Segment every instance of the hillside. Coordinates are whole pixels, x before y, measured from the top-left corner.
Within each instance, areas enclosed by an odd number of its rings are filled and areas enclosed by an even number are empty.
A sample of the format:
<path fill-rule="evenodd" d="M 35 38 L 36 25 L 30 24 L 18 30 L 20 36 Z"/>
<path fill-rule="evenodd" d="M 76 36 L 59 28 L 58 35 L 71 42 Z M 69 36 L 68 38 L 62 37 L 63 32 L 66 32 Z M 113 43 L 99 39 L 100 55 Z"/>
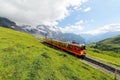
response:
<path fill-rule="evenodd" d="M 120 35 L 115 37 L 107 39 L 106 39 L 97 43 L 96 44 L 96 45 L 92 47 L 105 51 L 112 51 L 116 53 L 120 54 Z"/>
<path fill-rule="evenodd" d="M 58 51 L 50 48 L 42 44 L 36 39 L 32 36 L 28 34 L 24 33 L 23 33 L 9 29 L 0 27 L 0 80 L 89 80 L 114 80 L 110 76 L 102 72 L 87 65 L 81 62 L 80 61 L 80 60 L 70 55 L 63 52 Z"/>
<path fill-rule="evenodd" d="M 97 43 L 88 45 L 87 46 L 88 51 L 87 49 L 88 52 L 88 55 L 92 57 L 100 60 L 110 64 L 113 65 L 120 67 L 120 35 L 117 36 L 103 40 Z"/>

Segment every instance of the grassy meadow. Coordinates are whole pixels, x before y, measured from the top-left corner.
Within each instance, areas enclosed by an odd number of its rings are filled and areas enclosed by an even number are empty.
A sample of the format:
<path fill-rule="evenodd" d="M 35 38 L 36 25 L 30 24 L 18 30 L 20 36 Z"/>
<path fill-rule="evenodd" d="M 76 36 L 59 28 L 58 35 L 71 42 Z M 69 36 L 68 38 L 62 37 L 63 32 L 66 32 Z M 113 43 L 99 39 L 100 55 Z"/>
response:
<path fill-rule="evenodd" d="M 97 43 L 93 44 L 87 45 L 87 52 L 88 54 L 86 55 L 90 55 L 89 56 L 100 60 L 107 63 L 115 66 L 120 67 L 120 35 L 115 37 L 107 39 L 106 39 Z"/>
<path fill-rule="evenodd" d="M 73 56 L 60 51 L 55 50 L 44 45 L 39 42 L 39 40 L 35 39 L 32 35 L 25 33 L 1 27 L 0 28 L 0 80 L 114 80 L 114 78 L 109 75 L 102 72 L 97 69 L 95 69 L 88 65 L 81 62 L 80 61 L 80 60 Z"/>

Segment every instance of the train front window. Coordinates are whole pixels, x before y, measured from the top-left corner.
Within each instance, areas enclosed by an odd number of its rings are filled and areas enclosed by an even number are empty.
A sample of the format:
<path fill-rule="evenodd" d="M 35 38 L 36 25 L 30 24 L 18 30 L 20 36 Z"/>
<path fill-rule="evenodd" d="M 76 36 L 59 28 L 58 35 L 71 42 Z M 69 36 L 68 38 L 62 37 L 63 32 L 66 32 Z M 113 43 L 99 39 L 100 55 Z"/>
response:
<path fill-rule="evenodd" d="M 86 49 L 85 45 L 79 45 L 81 50 L 85 50 Z"/>
<path fill-rule="evenodd" d="M 82 44 L 81 49 L 84 50 L 85 48 L 84 44 L 83 46 Z"/>

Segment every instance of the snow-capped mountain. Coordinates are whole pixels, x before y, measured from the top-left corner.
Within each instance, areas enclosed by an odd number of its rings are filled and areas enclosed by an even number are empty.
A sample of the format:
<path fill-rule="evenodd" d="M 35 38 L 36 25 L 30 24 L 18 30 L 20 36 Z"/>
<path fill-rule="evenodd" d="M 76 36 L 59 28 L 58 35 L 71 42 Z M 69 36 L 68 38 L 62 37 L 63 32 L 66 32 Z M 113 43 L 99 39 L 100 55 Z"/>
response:
<path fill-rule="evenodd" d="M 16 25 L 16 23 L 6 18 L 2 17 L 0 17 L 0 26 L 4 26 L 4 27 L 13 29 L 16 30 L 23 31 L 25 30 L 20 27 L 21 26 Z"/>
<path fill-rule="evenodd" d="M 1 18 L 0 16 L 0 26 L 3 26 L 8 28 L 12 28 L 12 29 L 21 31 L 30 33 L 34 35 L 38 35 L 37 36 L 39 35 L 43 37 L 51 38 L 59 40 L 70 41 L 70 42 L 74 40 L 75 41 L 78 43 L 85 43 L 83 38 L 79 35 L 78 35 L 71 33 L 62 33 L 62 32 L 58 27 L 54 26 L 39 25 L 35 27 L 34 27 L 27 25 L 20 26 L 16 25 L 16 23 L 6 18 Z"/>
<path fill-rule="evenodd" d="M 53 38 L 57 37 L 57 36 L 62 34 L 62 33 L 59 28 L 58 28 L 55 26 L 47 26 L 43 25 L 39 25 L 35 28 L 42 34 L 44 34 L 42 35 L 49 38 Z"/>
<path fill-rule="evenodd" d="M 78 43 L 87 43 L 87 44 L 100 41 L 104 39 L 112 37 L 120 34 L 120 31 L 115 31 L 109 32 L 102 34 L 98 34 L 94 35 L 86 34 L 77 35 L 72 33 L 62 33 L 62 32 L 58 27 L 54 26 L 39 25 L 34 27 L 29 25 L 18 26 L 16 23 L 6 18 L 2 17 L 0 17 L 0 26 L 2 26 L 16 30 L 30 33 L 34 35 L 39 35 L 43 37 L 58 39 L 59 40 L 70 41 L 70 42 L 74 40 L 75 41 Z"/>
<path fill-rule="evenodd" d="M 6 18 L 2 17 L 0 17 L 0 26 L 5 26 L 3 27 L 10 28 L 16 30 L 30 33 L 36 35 L 41 35 L 39 36 L 45 37 L 45 36 L 49 38 L 53 38 L 56 37 L 56 36 L 61 34 L 62 33 L 59 28 L 55 27 L 56 26 L 52 26 L 38 25 L 37 27 L 33 27 L 29 25 L 24 25 L 20 26 L 16 25 L 16 23 Z"/>
<path fill-rule="evenodd" d="M 17 26 L 15 22 L 11 21 L 6 18 L 2 17 L 0 17 L 0 26 L 3 26 L 9 28 L 11 27 L 14 28 L 13 26 Z"/>
<path fill-rule="evenodd" d="M 35 35 L 39 35 L 43 37 L 51 38 L 55 38 L 57 36 L 62 34 L 62 33 L 59 28 L 58 28 L 55 26 L 49 26 L 43 25 L 39 25 L 35 27 L 32 27 L 28 25 L 23 25 L 25 26 L 20 27 L 27 32 L 28 32 Z"/>

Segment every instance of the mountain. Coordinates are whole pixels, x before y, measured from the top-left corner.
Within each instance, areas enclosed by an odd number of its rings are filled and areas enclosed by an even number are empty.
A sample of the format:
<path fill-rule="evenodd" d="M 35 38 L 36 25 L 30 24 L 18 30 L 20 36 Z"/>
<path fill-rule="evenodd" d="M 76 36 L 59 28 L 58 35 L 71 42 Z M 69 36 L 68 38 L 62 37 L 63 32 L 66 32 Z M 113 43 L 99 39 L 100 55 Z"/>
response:
<path fill-rule="evenodd" d="M 25 30 L 25 31 L 35 35 L 39 35 L 43 37 L 52 38 L 53 38 L 58 35 L 62 33 L 59 29 L 60 28 L 58 28 L 55 26 L 49 26 L 43 25 L 39 25 L 35 27 L 32 27 L 28 25 L 24 25 L 20 27 Z"/>
<path fill-rule="evenodd" d="M 45 37 L 52 38 L 58 38 L 56 37 L 62 34 L 62 33 L 59 28 L 58 28 L 55 26 L 47 26 L 43 25 L 39 25 L 36 27 L 37 31 L 38 29 L 40 33 L 41 32 Z"/>
<path fill-rule="evenodd" d="M 85 43 L 83 38 L 79 35 L 78 35 L 71 33 L 62 33 L 60 29 L 58 27 L 54 26 L 39 25 L 38 25 L 36 28 L 32 28 L 29 26 L 24 26 L 24 30 L 27 32 L 31 33 L 35 35 L 39 35 L 43 37 L 57 39 L 58 40 L 62 40 L 66 41 L 71 42 L 74 40 L 75 42 L 84 44 Z"/>
<path fill-rule="evenodd" d="M 103 40 L 95 44 L 95 46 L 93 46 L 94 48 L 105 51 L 113 51 L 117 53 L 119 53 L 120 51 L 120 35 L 117 36 Z"/>
<path fill-rule="evenodd" d="M 12 26 L 17 26 L 15 22 L 9 20 L 9 19 L 2 17 L 0 17 L 0 26 L 3 26 L 8 28 L 12 28 Z"/>
<path fill-rule="evenodd" d="M 79 35 L 78 35 L 71 33 L 62 33 L 62 32 L 58 27 L 54 26 L 40 25 L 39 25 L 35 27 L 29 26 L 31 25 L 26 25 L 20 26 L 16 25 L 16 23 L 6 18 L 0 17 L 0 26 L 2 26 L 16 30 L 25 32 L 30 33 L 34 35 L 40 36 L 44 37 L 51 38 L 59 40 L 63 40 L 71 42 L 74 40 L 75 41 L 78 43 L 85 43 L 83 38 Z"/>
<path fill-rule="evenodd" d="M 6 18 L 2 17 L 0 17 L 0 26 L 5 26 L 3 27 L 10 28 L 16 30 L 25 32 L 25 30 L 21 28 L 21 26 L 16 25 L 16 23 Z"/>
<path fill-rule="evenodd" d="M 39 35 L 43 37 L 47 36 L 46 37 L 51 38 L 58 37 L 56 36 L 62 34 L 62 33 L 59 28 L 58 28 L 55 26 L 49 26 L 43 25 L 39 25 L 36 27 L 31 27 L 30 25 L 26 25 L 20 26 L 16 25 L 16 23 L 6 18 L 2 17 L 0 17 L 0 26 L 2 26 L 16 30 L 30 33 L 35 35 Z"/>
<path fill-rule="evenodd" d="M 71 33 L 65 33 L 61 35 L 61 39 L 65 41 L 71 42 L 75 41 L 77 43 L 84 44 L 85 42 L 84 38 L 83 38 L 79 35 L 78 35 Z"/>
<path fill-rule="evenodd" d="M 102 40 L 113 37 L 119 35 L 120 35 L 120 31 L 115 31 L 111 32 L 107 32 L 102 34 L 103 33 L 94 35 L 87 34 L 83 34 L 81 35 L 86 41 L 85 40 L 86 44 L 102 41 L 100 40 Z"/>

